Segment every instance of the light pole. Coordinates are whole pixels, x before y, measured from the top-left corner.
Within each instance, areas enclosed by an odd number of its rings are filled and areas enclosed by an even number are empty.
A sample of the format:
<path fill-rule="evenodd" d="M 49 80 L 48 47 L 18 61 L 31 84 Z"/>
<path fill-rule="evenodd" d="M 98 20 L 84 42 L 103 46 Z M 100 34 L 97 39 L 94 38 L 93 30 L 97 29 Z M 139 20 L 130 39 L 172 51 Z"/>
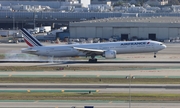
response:
<path fill-rule="evenodd" d="M 38 17 L 38 16 L 35 10 L 33 12 L 33 25 L 35 30 L 36 24 L 36 20 Z"/>
<path fill-rule="evenodd" d="M 35 25 L 36 27 L 35 22 L 35 10 L 33 14 L 33 20 L 34 28 L 35 30 Z"/>
<path fill-rule="evenodd" d="M 14 10 L 13 13 L 13 30 L 15 30 L 15 21 Z"/>
<path fill-rule="evenodd" d="M 136 78 L 130 74 L 129 76 L 126 76 L 126 79 L 129 79 L 129 108 L 131 108 L 131 80 Z"/>

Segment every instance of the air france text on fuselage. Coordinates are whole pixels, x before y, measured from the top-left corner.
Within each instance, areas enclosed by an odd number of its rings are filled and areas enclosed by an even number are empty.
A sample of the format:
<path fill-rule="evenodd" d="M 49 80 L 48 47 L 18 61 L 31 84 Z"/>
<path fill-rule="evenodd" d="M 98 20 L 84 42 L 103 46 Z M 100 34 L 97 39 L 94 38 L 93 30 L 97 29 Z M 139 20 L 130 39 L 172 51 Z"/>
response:
<path fill-rule="evenodd" d="M 133 43 L 121 43 L 121 45 L 145 45 L 147 43 L 145 42 L 137 42 Z"/>

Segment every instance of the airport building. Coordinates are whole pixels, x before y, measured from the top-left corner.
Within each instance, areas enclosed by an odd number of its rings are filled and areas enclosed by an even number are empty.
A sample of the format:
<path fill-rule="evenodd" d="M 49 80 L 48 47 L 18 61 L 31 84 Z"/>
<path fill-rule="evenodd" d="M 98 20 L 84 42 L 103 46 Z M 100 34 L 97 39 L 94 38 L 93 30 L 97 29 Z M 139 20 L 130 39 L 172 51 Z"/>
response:
<path fill-rule="evenodd" d="M 95 37 L 102 38 L 110 38 L 114 36 L 118 37 L 122 40 L 144 39 L 158 40 L 162 40 L 178 38 L 180 37 L 180 21 L 179 17 L 121 17 L 119 18 L 110 18 L 93 20 L 89 21 L 77 22 L 70 23 L 70 37 L 73 38 L 78 38 L 82 37 L 89 38 L 97 38 Z"/>

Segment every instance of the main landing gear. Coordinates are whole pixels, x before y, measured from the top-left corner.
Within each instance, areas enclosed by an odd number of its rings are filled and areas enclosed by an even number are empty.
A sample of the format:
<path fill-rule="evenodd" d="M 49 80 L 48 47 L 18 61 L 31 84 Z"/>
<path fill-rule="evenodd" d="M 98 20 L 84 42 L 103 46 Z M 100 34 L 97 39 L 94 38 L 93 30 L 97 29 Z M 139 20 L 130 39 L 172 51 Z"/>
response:
<path fill-rule="evenodd" d="M 89 59 L 89 63 L 97 63 L 97 58 L 96 60 L 95 56 L 91 56 L 91 59 Z"/>
<path fill-rule="evenodd" d="M 97 59 L 89 59 L 89 63 L 97 63 Z"/>

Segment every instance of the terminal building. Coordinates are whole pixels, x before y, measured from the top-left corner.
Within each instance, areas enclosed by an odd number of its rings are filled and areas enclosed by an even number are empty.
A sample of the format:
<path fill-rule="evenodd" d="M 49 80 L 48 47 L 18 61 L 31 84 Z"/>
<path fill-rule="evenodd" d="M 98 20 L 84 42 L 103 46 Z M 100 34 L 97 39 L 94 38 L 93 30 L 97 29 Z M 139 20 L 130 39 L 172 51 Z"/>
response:
<path fill-rule="evenodd" d="M 89 21 L 77 22 L 70 23 L 70 37 L 73 38 L 78 38 L 82 37 L 87 38 L 110 38 L 114 36 L 118 37 L 122 40 L 130 40 L 137 39 L 144 40 L 142 39 L 161 40 L 172 39 L 180 37 L 180 21 L 179 17 L 122 17 L 118 18 L 109 18 L 93 20 Z"/>

